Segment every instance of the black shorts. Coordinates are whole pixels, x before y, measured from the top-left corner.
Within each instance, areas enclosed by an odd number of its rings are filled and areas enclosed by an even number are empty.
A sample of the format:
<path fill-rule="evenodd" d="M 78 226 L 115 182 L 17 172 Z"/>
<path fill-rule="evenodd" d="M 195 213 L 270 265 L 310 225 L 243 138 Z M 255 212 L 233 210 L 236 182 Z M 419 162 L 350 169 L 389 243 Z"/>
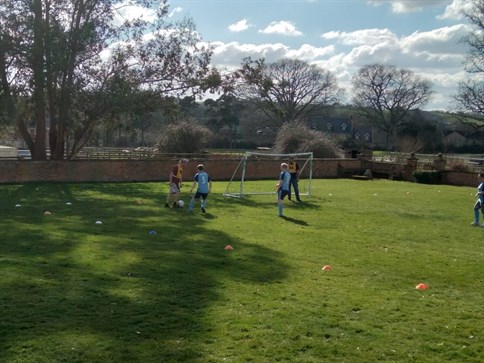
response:
<path fill-rule="evenodd" d="M 201 196 L 204 201 L 207 198 L 208 194 L 209 193 L 201 193 L 197 191 L 194 196 L 195 199 L 199 199 Z"/>
<path fill-rule="evenodd" d="M 285 197 L 289 195 L 289 191 L 288 190 L 284 190 L 280 189 L 278 192 L 278 199 L 283 200 L 284 200 Z"/>

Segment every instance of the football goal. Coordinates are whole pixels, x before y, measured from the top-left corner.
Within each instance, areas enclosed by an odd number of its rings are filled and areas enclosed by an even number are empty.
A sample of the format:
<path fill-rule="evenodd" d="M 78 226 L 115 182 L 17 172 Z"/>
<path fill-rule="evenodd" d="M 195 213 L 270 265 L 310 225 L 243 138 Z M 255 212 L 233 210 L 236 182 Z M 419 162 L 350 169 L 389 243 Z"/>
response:
<path fill-rule="evenodd" d="M 224 196 L 241 198 L 246 195 L 264 195 L 275 194 L 275 186 L 280 169 L 281 162 L 287 162 L 289 157 L 293 157 L 299 167 L 299 173 L 300 177 L 298 183 L 300 195 L 304 195 L 309 196 L 311 192 L 312 169 L 313 153 L 274 154 L 259 152 L 245 152 L 242 158 L 239 162 L 226 188 Z M 254 182 L 257 180 L 265 180 L 273 180 L 273 182 Z"/>

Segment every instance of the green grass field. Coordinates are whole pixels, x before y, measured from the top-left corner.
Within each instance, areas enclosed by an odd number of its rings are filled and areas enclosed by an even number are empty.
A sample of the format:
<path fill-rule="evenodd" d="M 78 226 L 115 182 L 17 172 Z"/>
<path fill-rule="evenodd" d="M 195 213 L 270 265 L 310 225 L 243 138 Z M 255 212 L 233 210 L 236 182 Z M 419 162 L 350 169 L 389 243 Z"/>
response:
<path fill-rule="evenodd" d="M 215 182 L 207 207 L 208 214 L 163 208 L 167 184 L 145 183 L 117 184 L 29 184 L 0 186 L 0 287 L 0 362 L 401 362 L 482 362 L 484 358 L 484 228 L 472 227 L 475 188 L 428 185 L 382 180 L 364 181 L 344 180 L 313 180 L 312 193 L 301 205 L 286 201 L 285 219 L 278 218 L 275 196 L 258 196 L 241 200 L 222 196 L 227 183 Z M 418 283 L 429 284 L 429 290 L 416 290 Z M 323 265 L 332 265 L 332 271 L 322 271 Z M 275 181 L 262 181 L 272 189 Z"/>

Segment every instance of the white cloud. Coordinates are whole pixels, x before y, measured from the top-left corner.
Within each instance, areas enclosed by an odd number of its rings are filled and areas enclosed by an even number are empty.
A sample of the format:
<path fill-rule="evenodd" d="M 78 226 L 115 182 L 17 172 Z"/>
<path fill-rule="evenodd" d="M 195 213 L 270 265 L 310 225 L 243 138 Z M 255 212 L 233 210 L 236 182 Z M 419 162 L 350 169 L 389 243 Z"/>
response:
<path fill-rule="evenodd" d="M 116 23 L 122 23 L 125 21 L 131 21 L 137 19 L 141 19 L 145 21 L 152 22 L 157 18 L 156 10 L 140 6 L 134 5 L 130 5 L 128 1 L 120 4 L 117 8 L 115 12 L 114 21 Z"/>
<path fill-rule="evenodd" d="M 394 13 L 408 13 L 422 11 L 424 7 L 435 7 L 444 5 L 450 1 L 448 0 L 370 0 L 366 2 L 374 6 L 378 6 L 390 3 Z"/>
<path fill-rule="evenodd" d="M 233 24 L 229 25 L 228 29 L 232 32 L 239 32 L 247 30 L 251 25 L 248 23 L 247 19 L 243 19 Z"/>
<path fill-rule="evenodd" d="M 259 30 L 259 33 L 268 34 L 276 34 L 288 36 L 295 36 L 293 37 L 301 36 L 302 34 L 291 22 L 285 21 L 280 21 L 278 22 L 271 22 L 269 26 L 262 30 Z"/>
<path fill-rule="evenodd" d="M 212 58 L 212 63 L 218 66 L 231 69 L 239 67 L 243 58 L 250 56 L 252 59 L 265 58 L 268 63 L 273 62 L 281 58 L 286 57 L 286 54 L 290 51 L 288 47 L 280 43 L 268 44 L 241 44 L 237 42 L 224 43 L 220 42 L 212 42 L 211 46 L 215 49 Z"/>
<path fill-rule="evenodd" d="M 263 58 L 270 63 L 282 58 L 294 58 L 303 60 L 332 72 L 337 78 L 340 86 L 346 89 L 346 94 L 351 94 L 351 79 L 358 71 L 363 66 L 374 63 L 393 65 L 399 68 L 410 69 L 416 74 L 432 81 L 436 95 L 425 109 L 444 109 L 449 106 L 451 97 L 456 93 L 457 84 L 466 77 L 462 64 L 466 53 L 466 45 L 458 40 L 469 30 L 467 25 L 462 24 L 454 26 L 444 27 L 425 32 L 415 32 L 407 36 L 399 37 L 388 29 L 364 29 L 351 32 L 342 32 L 334 31 L 323 34 L 321 38 L 331 44 L 319 47 L 314 45 L 306 44 L 294 49 L 281 43 L 271 44 L 244 44 L 235 42 L 227 43 L 218 42 L 212 43 L 214 47 L 213 64 L 231 69 L 239 67 L 242 59 L 249 56 L 254 59 Z"/>
<path fill-rule="evenodd" d="M 309 44 L 303 44 L 299 49 L 291 50 L 289 49 L 285 57 L 297 59 L 309 62 L 329 56 L 333 55 L 335 52 L 335 48 L 333 45 L 325 47 L 316 47 Z"/>
<path fill-rule="evenodd" d="M 384 43 L 393 43 L 399 40 L 394 33 L 387 29 L 365 29 L 351 32 L 338 32 L 334 31 L 325 33 L 320 37 L 324 38 L 322 39 L 339 41 L 343 44 L 348 45 L 360 45 L 358 44 L 372 45 Z"/>
<path fill-rule="evenodd" d="M 445 11 L 442 15 L 437 16 L 437 19 L 445 20 L 448 19 L 462 19 L 463 17 L 463 13 L 464 11 L 468 11 L 472 8 L 473 4 L 472 1 L 468 0 L 453 0 L 452 3 L 446 6 Z"/>
<path fill-rule="evenodd" d="M 402 51 L 406 53 L 413 53 L 417 54 L 423 52 L 438 54 L 456 54 L 461 55 L 467 52 L 467 47 L 461 40 L 469 31 L 469 27 L 465 25 L 461 24 L 456 26 L 438 28 L 427 32 L 416 32 L 407 37 L 402 38 L 401 43 Z"/>

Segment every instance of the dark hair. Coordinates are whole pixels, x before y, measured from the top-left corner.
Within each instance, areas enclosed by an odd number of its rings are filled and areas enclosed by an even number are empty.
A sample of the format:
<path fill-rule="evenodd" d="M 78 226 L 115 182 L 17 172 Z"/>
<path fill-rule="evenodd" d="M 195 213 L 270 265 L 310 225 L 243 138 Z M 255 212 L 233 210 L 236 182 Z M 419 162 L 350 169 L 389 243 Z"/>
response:
<path fill-rule="evenodd" d="M 479 178 L 484 178 L 484 172 L 480 172 L 477 174 Z"/>
<path fill-rule="evenodd" d="M 197 167 L 198 170 L 203 170 L 204 168 L 203 164 L 199 164 Z"/>

